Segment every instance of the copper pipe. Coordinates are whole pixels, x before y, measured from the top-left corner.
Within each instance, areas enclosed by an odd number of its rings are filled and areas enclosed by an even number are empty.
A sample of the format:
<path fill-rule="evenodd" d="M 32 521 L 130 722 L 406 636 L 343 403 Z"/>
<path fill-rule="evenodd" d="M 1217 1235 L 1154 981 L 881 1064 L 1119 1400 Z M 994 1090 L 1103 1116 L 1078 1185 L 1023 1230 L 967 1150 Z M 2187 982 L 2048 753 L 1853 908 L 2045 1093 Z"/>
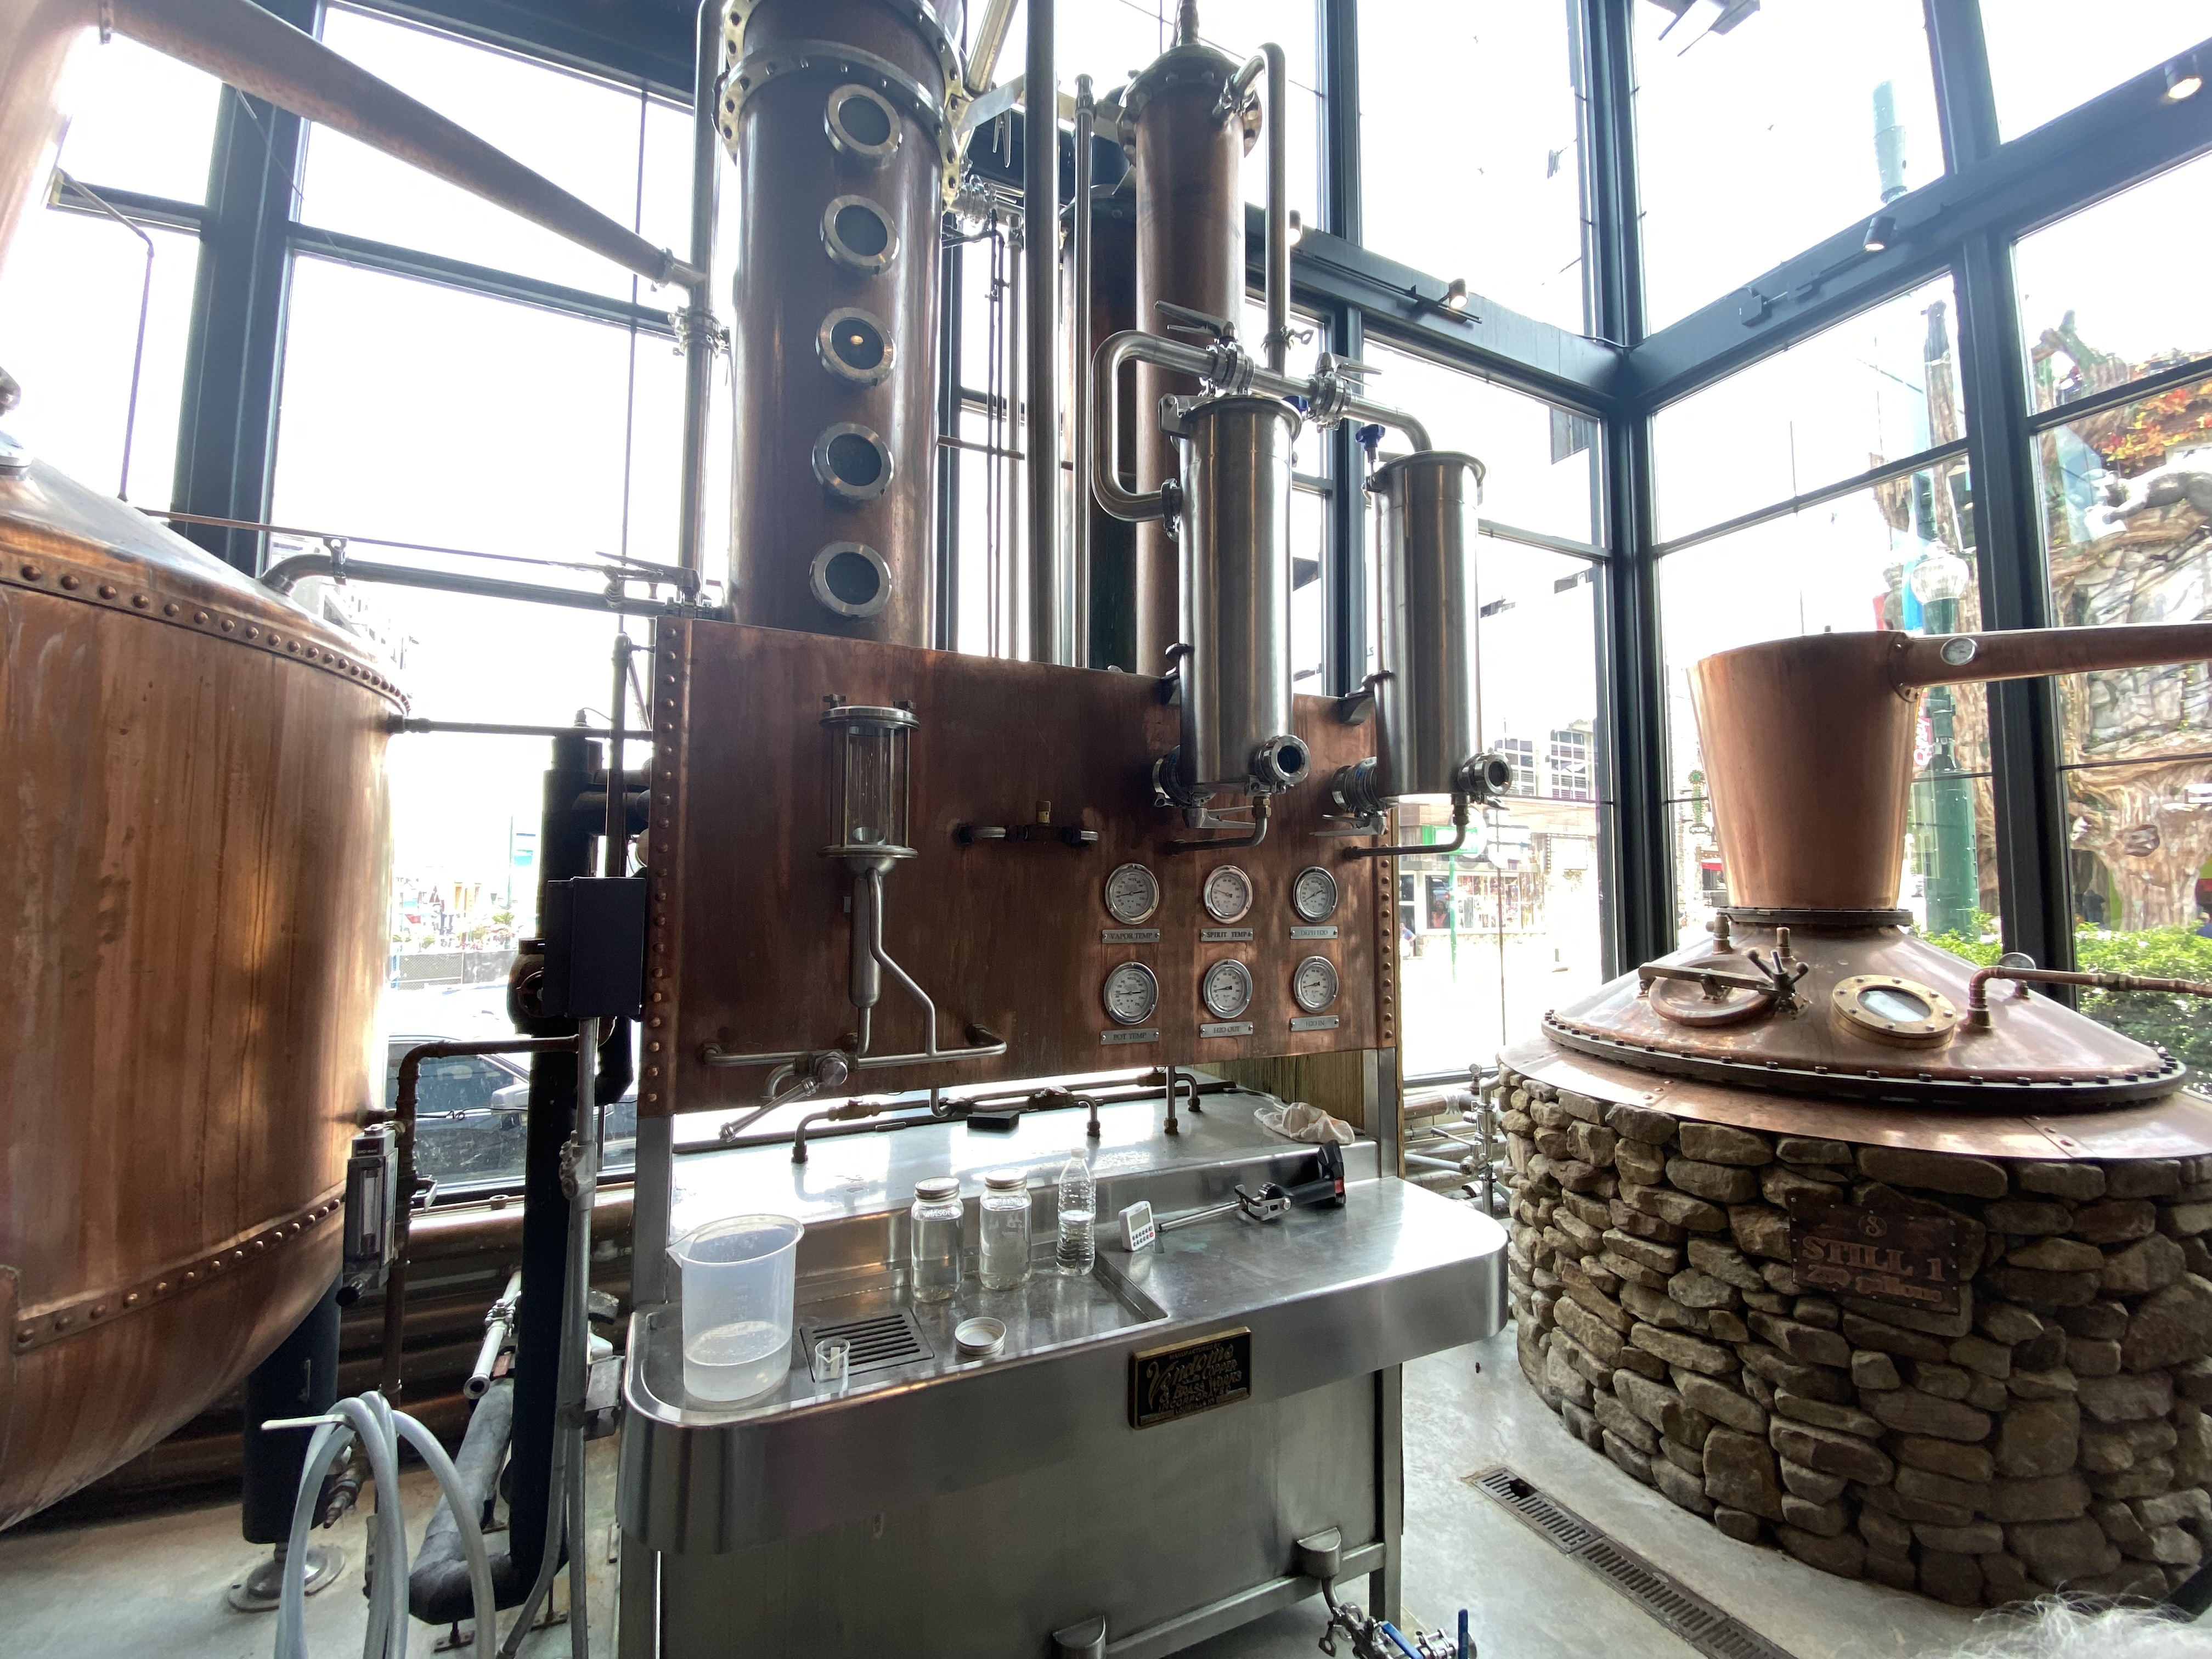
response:
<path fill-rule="evenodd" d="M 398 1073 L 396 1103 L 387 1117 L 395 1125 L 397 1169 L 392 1256 L 383 1293 L 382 1390 L 387 1400 L 398 1401 L 402 1389 L 401 1358 L 404 1343 L 406 1275 L 416 1176 L 414 1143 L 420 1067 L 426 1059 L 464 1055 L 574 1051 L 578 1039 L 573 1037 L 514 1038 L 434 1042 L 416 1046 L 403 1056 Z M 380 1110 L 366 1115 L 371 1122 L 387 1120 L 386 1114 Z"/>
<path fill-rule="evenodd" d="M 1024 448 L 1040 461 L 1028 470 L 1029 659 L 1065 665 L 1069 656 L 1064 606 L 1067 583 L 1059 547 L 1061 489 L 1058 465 L 1060 392 L 1058 340 L 1059 243 L 1055 0 L 1028 0 L 1024 139 L 1024 220 L 1027 252 L 1027 387 Z"/>
<path fill-rule="evenodd" d="M 2116 991 L 2138 991 L 2212 998 L 2212 982 L 2097 971 L 2073 971 L 1994 965 L 1978 969 L 1969 979 L 1966 1027 L 1975 1030 L 1989 1030 L 1990 1018 L 1987 994 L 1987 984 L 1992 978 L 2027 983 L 2053 983 Z"/>
<path fill-rule="evenodd" d="M 1065 660 L 1076 666 L 1090 666 L 1092 545 L 1091 335 L 1092 311 L 1093 253 L 1092 151 L 1095 126 L 1095 105 L 1091 76 L 1079 74 L 1075 82 L 1073 195 L 1070 238 L 1069 325 L 1071 377 L 1067 412 L 1068 450 L 1072 459 L 1067 571 L 1071 592 L 1069 647 Z"/>
<path fill-rule="evenodd" d="M 702 273 L 490 145 L 248 0 L 111 0 L 106 9 L 116 30 L 309 120 L 341 132 L 471 192 L 602 255 L 651 282 L 698 287 Z"/>
<path fill-rule="evenodd" d="M 1896 904 L 1911 787 L 1919 688 L 1926 685 L 2200 660 L 2212 655 L 2212 623 L 2200 623 L 1916 637 L 1893 631 L 1821 634 L 1773 641 L 1718 653 L 1692 665 L 1687 675 L 1732 902 L 1750 908 L 1887 910 Z"/>

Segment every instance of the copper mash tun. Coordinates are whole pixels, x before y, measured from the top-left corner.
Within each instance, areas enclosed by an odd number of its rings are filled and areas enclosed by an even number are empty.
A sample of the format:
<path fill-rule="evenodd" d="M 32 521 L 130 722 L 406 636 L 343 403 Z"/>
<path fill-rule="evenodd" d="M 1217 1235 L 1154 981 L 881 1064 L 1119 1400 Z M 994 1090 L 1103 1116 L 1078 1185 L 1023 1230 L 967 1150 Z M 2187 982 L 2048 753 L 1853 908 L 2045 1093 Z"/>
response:
<path fill-rule="evenodd" d="M 2159 1097 L 2181 1085 L 2183 1064 L 2029 989 L 2050 982 L 2212 996 L 2212 983 L 2040 969 L 2020 957 L 1984 969 L 1911 933 L 1911 912 L 1897 908 L 1920 693 L 1929 686 L 2193 661 L 2212 654 L 2212 623 L 1912 636 L 1895 632 L 1833 634 L 1783 639 L 1715 654 L 1689 671 L 1693 705 L 1733 904 L 1719 912 L 1711 939 L 1644 964 L 1585 999 L 1546 1015 L 1546 1035 L 1565 1048 L 1647 1071 L 1846 1100 L 2038 1113 L 2108 1107 Z"/>

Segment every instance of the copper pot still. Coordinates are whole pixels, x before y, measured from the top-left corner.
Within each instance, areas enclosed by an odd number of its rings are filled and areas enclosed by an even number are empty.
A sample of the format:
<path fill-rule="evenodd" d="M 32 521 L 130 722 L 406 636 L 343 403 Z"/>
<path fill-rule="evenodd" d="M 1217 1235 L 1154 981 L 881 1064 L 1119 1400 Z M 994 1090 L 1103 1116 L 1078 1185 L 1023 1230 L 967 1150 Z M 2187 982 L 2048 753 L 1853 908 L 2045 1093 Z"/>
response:
<path fill-rule="evenodd" d="M 1920 695 L 1927 686 L 2195 661 L 2212 656 L 2212 622 L 1926 636 L 1887 632 L 1818 635 L 1767 642 L 1706 657 L 1689 670 L 1690 690 L 1733 903 L 1720 913 L 1712 939 L 1659 958 L 1545 1018 L 1546 1033 L 1563 1046 L 1646 1070 L 1842 1099 L 2033 1113 L 2081 1109 L 2154 1099 L 2178 1089 L 2186 1074 L 2182 1063 L 2028 989 L 2051 981 L 2212 995 L 2212 985 L 2045 972 L 2023 962 L 1984 970 L 1910 933 L 1911 912 L 1898 908 Z"/>
<path fill-rule="evenodd" d="M 353 641 L 113 499 L 77 483 L 0 439 L 0 769 L 10 781 L 10 848 L 0 872 L 9 969 L 0 1074 L 0 1528 L 14 1522 L 134 1457 L 236 1386 L 328 1289 L 338 1270 L 344 1161 L 358 1113 L 382 1093 L 375 1019 L 384 966 L 391 849 L 384 762 L 388 719 L 405 706 L 377 660 Z M 76 0 L 32 0 L 0 21 L 0 243 L 38 200 L 52 164 L 61 70 L 98 12 Z"/>

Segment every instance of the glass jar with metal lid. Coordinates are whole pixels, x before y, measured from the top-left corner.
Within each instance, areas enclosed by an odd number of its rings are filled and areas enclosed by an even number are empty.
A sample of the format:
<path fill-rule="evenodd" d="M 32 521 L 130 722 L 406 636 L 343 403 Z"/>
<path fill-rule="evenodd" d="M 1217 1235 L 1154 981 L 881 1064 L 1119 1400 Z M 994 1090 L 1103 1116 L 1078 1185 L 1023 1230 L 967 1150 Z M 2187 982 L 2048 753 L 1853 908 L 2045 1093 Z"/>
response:
<path fill-rule="evenodd" d="M 985 1191 L 979 1203 L 979 1279 L 985 1290 L 998 1291 L 1017 1288 L 1030 1278 L 1031 1208 L 1024 1170 L 994 1170 L 984 1176 Z"/>
<path fill-rule="evenodd" d="M 910 1294 L 915 1302 L 949 1301 L 960 1288 L 963 1207 L 957 1178 L 946 1176 L 918 1181 L 911 1209 L 909 1234 Z"/>

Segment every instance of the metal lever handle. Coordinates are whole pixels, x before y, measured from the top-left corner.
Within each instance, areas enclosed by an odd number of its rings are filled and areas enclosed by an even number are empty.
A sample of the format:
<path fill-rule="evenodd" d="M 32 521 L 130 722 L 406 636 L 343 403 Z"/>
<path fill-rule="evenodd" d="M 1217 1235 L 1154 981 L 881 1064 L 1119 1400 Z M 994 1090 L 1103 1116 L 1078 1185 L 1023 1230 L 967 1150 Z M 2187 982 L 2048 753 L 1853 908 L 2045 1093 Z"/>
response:
<path fill-rule="evenodd" d="M 1210 335 L 1217 342 L 1231 343 L 1237 338 L 1236 324 L 1231 320 L 1167 301 L 1158 301 L 1155 307 L 1169 322 L 1169 331 Z"/>

